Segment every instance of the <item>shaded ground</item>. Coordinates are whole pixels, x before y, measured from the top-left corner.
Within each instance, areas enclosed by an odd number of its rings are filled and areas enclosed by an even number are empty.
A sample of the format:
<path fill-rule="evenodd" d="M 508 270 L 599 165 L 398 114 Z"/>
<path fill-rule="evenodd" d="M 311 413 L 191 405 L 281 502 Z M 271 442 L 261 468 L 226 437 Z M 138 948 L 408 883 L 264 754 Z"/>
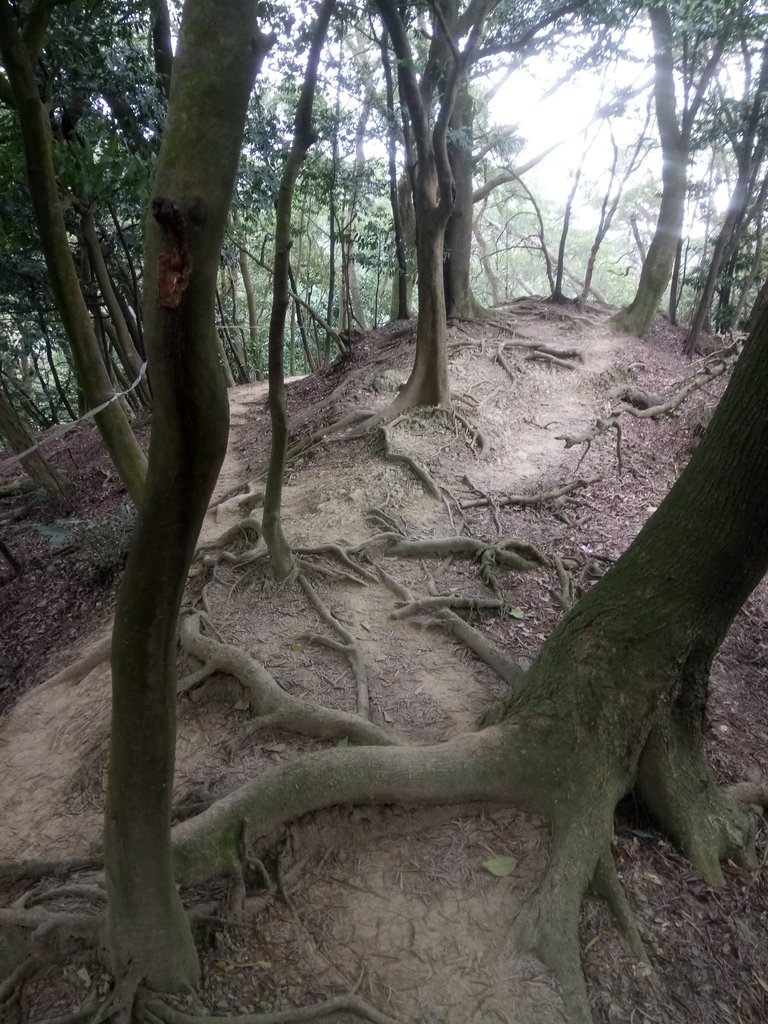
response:
<path fill-rule="evenodd" d="M 452 327 L 451 382 L 463 421 L 420 413 L 390 428 L 391 451 L 411 456 L 429 477 L 383 455 L 379 438 L 339 439 L 310 447 L 292 460 L 285 493 L 285 529 L 294 545 L 360 544 L 387 526 L 412 539 L 515 536 L 539 548 L 547 564 L 528 573 L 501 572 L 484 580 L 477 562 L 440 557 L 390 558 L 381 544 L 368 552 L 413 599 L 448 595 L 501 600 L 502 608 L 472 615 L 473 624 L 525 665 L 560 618 L 571 591 L 587 588 L 625 548 L 685 463 L 725 382 L 723 377 L 694 394 L 676 416 L 655 421 L 624 416 L 619 474 L 615 432 L 567 450 L 559 436 L 581 433 L 613 407 L 628 384 L 665 398 L 692 372 L 663 330 L 647 345 L 611 333 L 603 316 L 527 302 L 508 311 L 516 339 L 580 353 L 565 366 L 532 358 L 532 348 L 498 350 L 514 336 L 487 325 L 460 323 Z M 547 1024 L 561 1020 L 558 997 L 541 965 L 506 948 L 509 925 L 546 866 L 548 838 L 542 823 L 504 807 L 431 809 L 340 809 L 308 817 L 266 844 L 248 890 L 260 911 L 251 926 L 215 933 L 204 956 L 203 1002 L 218 1014 L 303 1004 L 356 986 L 365 998 L 403 1024 Z M 618 816 L 615 857 L 651 952 L 653 973 L 638 968 L 599 902 L 587 902 L 582 921 L 582 953 L 597 1022 L 753 1022 L 768 1020 L 768 872 L 749 875 L 728 867 L 726 889 L 712 893 L 629 801 Z M 109 711 L 109 666 L 31 689 L 0 722 L 0 800 L 4 808 L 0 858 L 72 856 L 88 848 L 100 832 Z M 506 685 L 457 640 L 423 616 L 401 617 L 404 597 L 385 584 L 330 578 L 316 569 L 340 570 L 338 561 L 315 555 L 311 584 L 354 640 L 366 667 L 372 720 L 411 742 L 435 742 L 470 728 L 482 710 L 506 692 Z M 356 709 L 355 686 L 345 658 L 303 634 L 332 635 L 297 586 L 272 583 L 258 558 L 239 567 L 224 562 L 194 571 L 188 601 L 203 600 L 220 640 L 242 646 L 267 666 L 286 690 L 347 711 Z M 3 655 L 13 666 L 7 693 L 18 694 L 75 653 L 59 650 L 108 614 L 114 581 L 98 586 L 77 542 L 57 553 L 35 525 L 58 517 L 37 509 L 11 527 L 10 540 L 26 561 L 23 576 L 1 586 Z M 276 761 L 329 744 L 272 730 L 255 732 L 240 685 L 219 677 L 180 700 L 176 798 L 180 809 L 224 792 Z M 763 583 L 738 617 L 714 669 L 709 749 L 722 782 L 763 777 L 768 767 L 766 587 Z M 382 329 L 363 339 L 334 369 L 288 386 L 293 438 L 300 441 L 349 412 L 384 405 L 408 375 L 414 333 Z M 269 439 L 263 387 L 234 390 L 230 454 L 216 492 L 220 499 L 259 475 Z M 24 988 L 20 1019 L 54 1015 L 107 983 L 93 965 L 74 965 L 39 975 Z M 92 495 L 66 518 L 110 523 L 122 499 L 114 483 L 98 492 L 99 462 L 93 458 L 82 488 Z M 598 482 L 529 507 L 503 503 L 509 495 L 528 496 L 599 475 Z M 202 535 L 209 541 L 240 519 L 236 501 L 209 515 Z M 511 873 L 496 878 L 486 865 L 505 856 Z M 57 612 L 73 600 L 71 618 Z M 184 656 L 181 671 L 198 667 Z M 768 852 L 764 827 L 758 850 Z"/>

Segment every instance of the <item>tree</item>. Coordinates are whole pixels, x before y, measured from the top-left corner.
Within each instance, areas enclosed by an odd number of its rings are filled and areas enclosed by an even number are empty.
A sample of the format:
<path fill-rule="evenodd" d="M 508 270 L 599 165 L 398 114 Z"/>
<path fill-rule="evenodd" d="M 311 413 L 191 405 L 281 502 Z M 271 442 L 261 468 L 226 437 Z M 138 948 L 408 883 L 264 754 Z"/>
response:
<path fill-rule="evenodd" d="M 410 122 L 406 127 L 406 162 L 411 181 L 416 229 L 418 288 L 418 318 L 415 362 L 408 381 L 385 414 L 391 416 L 423 404 L 447 409 L 451 406 L 447 365 L 445 296 L 443 281 L 443 253 L 445 228 L 453 208 L 454 184 L 447 149 L 448 130 L 460 81 L 473 57 L 486 15 L 494 5 L 494 0 L 480 0 L 470 5 L 473 16 L 466 26 L 467 41 L 461 51 L 457 42 L 459 27 L 446 19 L 457 13 L 455 3 L 447 13 L 439 6 L 435 6 L 432 40 L 428 57 L 421 79 L 417 79 L 414 55 L 400 8 L 393 0 L 379 0 L 378 6 L 397 58 L 400 95 Z M 429 117 L 439 94 L 438 110 L 432 126 Z M 446 78 L 437 89 L 443 74 Z"/>
<path fill-rule="evenodd" d="M 7 78 L 0 80 L 0 95 L 16 112 L 21 133 L 29 190 L 41 244 L 59 311 L 67 333 L 80 384 L 89 407 L 106 405 L 95 417 L 106 446 L 131 497 L 138 504 L 142 496 L 146 461 L 119 402 L 103 361 L 90 316 L 82 295 L 72 256 L 54 168 L 50 118 L 39 90 L 35 69 L 53 8 L 46 4 L 34 5 L 26 15 L 20 15 L 13 4 L 4 0 L 0 5 L 0 51 Z"/>
<path fill-rule="evenodd" d="M 293 554 L 282 530 L 280 514 L 283 476 L 287 449 L 287 420 L 284 397 L 284 329 L 289 297 L 289 257 L 291 245 L 291 210 L 295 185 L 301 166 L 314 139 L 312 128 L 312 112 L 319 62 L 335 0 L 321 0 L 313 30 L 304 81 L 296 110 L 293 142 L 281 178 L 276 205 L 275 249 L 273 280 L 273 295 L 269 340 L 269 404 L 272 429 L 272 440 L 264 501 L 263 529 L 273 568 L 278 579 L 285 579 L 294 567 Z"/>
<path fill-rule="evenodd" d="M 745 90 L 736 116 L 727 103 L 721 101 L 720 110 L 725 122 L 725 131 L 733 150 L 737 165 L 737 177 L 726 215 L 712 253 L 704 286 L 684 346 L 685 353 L 692 357 L 709 315 L 719 277 L 729 258 L 735 257 L 739 242 L 747 224 L 747 214 L 751 196 L 757 187 L 756 177 L 765 155 L 766 141 L 763 127 L 768 86 L 768 41 L 762 47 L 760 70 L 753 84 L 749 66 L 745 70 Z M 744 54 L 749 55 L 748 40 L 743 39 Z M 750 97 L 750 90 L 754 84 L 754 94 Z"/>
<path fill-rule="evenodd" d="M 630 305 L 613 318 L 614 325 L 629 333 L 644 336 L 650 327 L 670 279 L 681 236 L 685 204 L 688 165 L 694 125 L 711 82 L 724 52 L 727 37 L 719 19 L 715 29 L 706 32 L 706 11 L 690 8 L 682 14 L 689 19 L 676 29 L 669 6 L 652 4 L 648 9 L 654 45 L 654 97 L 662 154 L 662 195 L 655 232 L 644 261 L 635 296 Z M 683 107 L 678 119 L 675 73 L 677 62 L 676 46 L 682 38 Z M 704 29 L 690 33 L 694 19 L 704 22 Z M 698 82 L 693 80 L 698 69 Z M 717 19 L 724 16 L 718 11 Z"/>
<path fill-rule="evenodd" d="M 108 898 L 107 935 L 114 974 L 164 990 L 177 990 L 196 981 L 200 972 L 191 932 L 175 886 L 170 851 L 170 807 L 174 760 L 176 680 L 176 621 L 184 585 L 206 507 L 226 449 L 228 430 L 227 401 L 214 338 L 214 300 L 219 257 L 239 155 L 247 104 L 266 41 L 255 25 L 255 5 L 249 0 L 237 0 L 223 13 L 214 0 L 186 0 L 173 72 L 170 104 L 146 226 L 145 259 L 146 338 L 154 400 L 154 416 L 145 494 L 118 599 L 113 638 L 113 709 L 105 829 L 105 861 Z"/>

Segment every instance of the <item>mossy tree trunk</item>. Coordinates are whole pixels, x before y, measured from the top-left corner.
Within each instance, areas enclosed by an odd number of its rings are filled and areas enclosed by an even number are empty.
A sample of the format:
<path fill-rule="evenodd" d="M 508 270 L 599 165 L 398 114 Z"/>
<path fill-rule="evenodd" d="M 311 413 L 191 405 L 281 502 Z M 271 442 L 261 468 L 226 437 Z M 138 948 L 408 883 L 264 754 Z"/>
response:
<path fill-rule="evenodd" d="M 174 63 L 169 110 L 146 227 L 144 284 L 146 341 L 155 404 L 146 491 L 117 603 L 113 641 L 113 707 L 105 831 L 105 863 L 108 894 L 108 937 L 115 975 L 127 973 L 159 990 L 179 989 L 198 980 L 198 962 L 189 926 L 175 887 L 170 852 L 170 812 L 174 762 L 176 682 L 176 620 L 187 573 L 207 504 L 226 450 L 228 427 L 226 392 L 217 359 L 214 329 L 216 275 L 250 92 L 265 44 L 256 26 L 253 0 L 233 0 L 224 15 L 215 0 L 186 0 Z"/>
<path fill-rule="evenodd" d="M 281 525 L 281 506 L 283 478 L 287 448 L 288 431 L 284 392 L 284 339 L 286 315 L 290 297 L 291 208 L 296 180 L 307 153 L 314 140 L 312 114 L 319 62 L 335 0 L 322 0 L 318 7 L 305 76 L 296 111 L 293 142 L 282 173 L 276 204 L 275 247 L 273 278 L 273 297 L 269 334 L 269 406 L 272 429 L 272 439 L 265 492 L 262 522 L 263 531 L 275 577 L 283 580 L 293 571 L 294 557 Z"/>
<path fill-rule="evenodd" d="M 669 9 L 660 4 L 648 8 L 655 51 L 654 99 L 662 152 L 662 195 L 655 232 L 644 261 L 636 293 L 632 303 L 613 318 L 615 325 L 628 333 L 643 337 L 650 328 L 670 280 L 682 231 L 687 181 L 687 171 L 693 126 L 711 80 L 719 64 L 723 49 L 723 40 L 717 40 L 702 67 L 693 94 L 689 97 L 693 70 L 689 61 L 685 61 L 684 77 L 686 81 L 684 107 L 678 120 L 675 74 L 675 34 Z"/>
<path fill-rule="evenodd" d="M 447 149 L 454 182 L 454 203 L 446 228 L 445 236 L 444 279 L 445 300 L 447 315 L 473 317 L 482 313 L 482 308 L 473 295 L 470 280 L 470 265 L 474 210 L 473 189 L 473 172 L 474 166 L 473 143 L 474 104 L 470 94 L 467 76 L 463 75 L 459 83 L 451 121 Z"/>
<path fill-rule="evenodd" d="M 78 382 L 88 409 L 110 402 L 94 419 L 124 485 L 135 503 L 140 504 L 143 493 L 146 460 L 119 401 L 111 401 L 115 394 L 80 287 L 72 255 L 54 168 L 50 120 L 40 95 L 35 70 L 50 13 L 51 5 L 38 5 L 21 24 L 18 20 L 16 6 L 6 0 L 0 1 L 0 54 L 7 78 L 0 95 L 10 94 L 20 127 L 27 178 L 40 242 L 60 316 L 68 338 Z"/>

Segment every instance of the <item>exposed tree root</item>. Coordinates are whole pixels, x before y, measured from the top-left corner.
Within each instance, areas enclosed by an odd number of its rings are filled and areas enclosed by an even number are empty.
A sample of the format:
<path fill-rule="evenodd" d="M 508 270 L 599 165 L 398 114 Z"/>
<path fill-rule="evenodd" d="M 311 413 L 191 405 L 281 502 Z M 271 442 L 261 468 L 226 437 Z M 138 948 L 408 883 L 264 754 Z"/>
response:
<path fill-rule="evenodd" d="M 297 555 L 316 555 L 333 557 L 346 566 L 355 574 L 368 582 L 374 583 L 378 582 L 377 576 L 365 568 L 356 563 L 349 556 L 361 550 L 362 545 L 355 548 L 346 548 L 336 544 L 325 544 L 311 547 L 300 547 L 293 549 Z M 361 582 L 358 577 L 354 582 Z"/>
<path fill-rule="evenodd" d="M 762 809 L 768 809 L 768 784 L 745 781 L 724 787 L 724 792 L 726 796 L 745 806 L 756 807 Z"/>
<path fill-rule="evenodd" d="M 720 888 L 725 883 L 721 863 L 730 859 L 744 868 L 754 869 L 758 864 L 754 841 L 756 828 L 754 818 L 733 793 L 715 786 L 702 748 L 700 732 L 688 728 L 688 718 L 673 709 L 660 717 L 644 747 L 639 767 L 637 792 L 664 831 L 713 888 Z"/>
<path fill-rule="evenodd" d="M 103 859 L 101 855 L 95 853 L 91 856 L 66 860 L 35 860 L 0 863 L 0 883 L 11 884 L 23 880 L 35 881 L 45 877 L 52 877 L 63 879 L 78 871 L 87 871 L 100 868 L 103 864 Z"/>
<path fill-rule="evenodd" d="M 74 662 L 46 680 L 38 689 L 46 689 L 53 688 L 65 683 L 74 685 L 80 682 L 96 668 L 110 658 L 112 643 L 111 628 L 108 633 L 93 645 L 86 655 Z"/>
<path fill-rule="evenodd" d="M 275 766 L 222 798 L 198 816 L 176 825 L 172 831 L 176 882 L 183 885 L 196 885 L 230 870 L 233 856 L 241 849 L 244 838 L 248 846 L 303 814 L 344 803 L 359 804 L 417 803 L 426 804 L 510 801 L 514 795 L 510 787 L 509 756 L 501 728 L 493 727 L 431 747 L 383 746 L 336 748 L 312 754 Z"/>
<path fill-rule="evenodd" d="M 497 507 L 516 505 L 523 507 L 529 507 L 542 504 L 547 504 L 559 498 L 594 484 L 602 479 L 599 475 L 587 478 L 580 478 L 543 492 L 531 495 L 505 495 L 495 499 L 495 503 Z M 488 504 L 488 498 L 479 498 L 464 501 L 460 503 L 461 510 L 478 507 Z"/>
<path fill-rule="evenodd" d="M 226 496 L 217 502 L 209 505 L 209 510 L 215 510 L 215 518 L 217 522 L 224 511 L 234 508 L 242 515 L 249 515 L 264 499 L 264 488 L 257 485 L 257 481 L 249 481 L 244 491 L 240 490 L 234 495 Z"/>
<path fill-rule="evenodd" d="M 507 656 L 505 652 L 462 618 L 447 608 L 438 611 L 431 621 L 431 623 L 453 633 L 469 649 L 484 662 L 502 679 L 511 687 L 518 686 L 524 674 L 524 670 Z"/>
<path fill-rule="evenodd" d="M 200 633 L 200 614 L 192 614 L 182 622 L 180 633 L 182 648 L 204 663 L 202 669 L 179 681 L 178 692 L 182 694 L 216 671 L 234 676 L 246 690 L 252 709 L 260 719 L 256 729 L 271 727 L 281 728 L 302 735 L 326 739 L 346 739 L 359 744 L 395 745 L 398 741 L 391 734 L 356 715 L 324 707 L 308 698 L 294 697 L 283 690 L 266 669 L 242 649 L 205 637 Z"/>
<path fill-rule="evenodd" d="M 618 876 L 610 849 L 607 849 L 599 859 L 595 868 L 591 884 L 593 892 L 605 901 L 611 911 L 615 921 L 630 949 L 639 960 L 648 963 L 648 957 L 635 919 Z"/>
<path fill-rule="evenodd" d="M 451 609 L 458 608 L 476 612 L 489 609 L 498 610 L 503 607 L 503 600 L 495 598 L 469 598 L 452 595 L 432 596 L 412 600 L 397 609 L 391 614 L 394 619 L 401 619 L 424 613 L 429 613 L 439 609 Z"/>
<path fill-rule="evenodd" d="M 341 637 L 341 642 L 315 634 L 302 634 L 303 638 L 308 639 L 343 654 L 347 659 L 352 670 L 356 685 L 357 701 L 357 714 L 366 721 L 370 719 L 369 687 L 366 667 L 359 647 L 354 638 L 333 615 L 303 574 L 299 574 L 297 581 L 305 592 L 312 605 L 325 623 Z"/>
<path fill-rule="evenodd" d="M 199 545 L 194 556 L 208 566 L 214 566 L 223 561 L 236 566 L 250 563 L 262 555 L 264 548 L 258 545 L 262 539 L 262 529 L 260 521 L 253 517 L 247 517 L 226 530 L 218 537 L 213 540 Z M 235 542 L 244 542 L 249 546 L 239 552 L 224 550 Z"/>
<path fill-rule="evenodd" d="M 388 427 L 379 424 L 378 432 L 382 453 L 387 461 L 400 462 L 408 466 L 429 493 L 439 501 L 444 501 L 442 492 L 426 468 L 421 465 L 412 457 L 406 454 L 394 452 L 391 445 L 391 440 Z"/>
<path fill-rule="evenodd" d="M 398 1024 L 393 1018 L 381 1012 L 353 993 L 348 993 L 308 1006 L 273 1012 L 230 1016 L 190 1014 L 172 1007 L 165 1001 L 151 1000 L 146 1005 L 146 1014 L 149 1024 L 296 1024 L 328 1018 L 333 1014 L 348 1013 L 375 1024 Z"/>
<path fill-rule="evenodd" d="M 491 543 L 472 537 L 456 536 L 428 540 L 416 541 L 401 540 L 396 542 L 386 550 L 387 557 L 443 557 L 453 555 L 476 558 L 494 563 L 517 571 L 528 571 L 548 564 L 547 560 L 534 546 L 513 538 L 507 538 Z"/>
<path fill-rule="evenodd" d="M 323 443 L 335 435 L 348 428 L 371 420 L 374 416 L 373 410 L 358 410 L 322 428 L 290 446 L 286 454 L 286 461 L 290 461 L 305 453 L 315 446 Z M 355 431 L 351 438 L 357 438 L 364 435 L 365 429 L 359 431 Z"/>
<path fill-rule="evenodd" d="M 670 415 L 680 407 L 690 395 L 721 375 L 734 364 L 740 351 L 740 347 L 735 347 L 733 351 L 706 364 L 691 379 L 686 382 L 669 398 L 659 403 L 643 408 L 638 408 L 629 402 L 622 402 L 619 407 L 604 417 L 599 418 L 593 427 L 579 434 L 571 435 L 560 435 L 555 438 L 564 441 L 566 449 L 582 444 L 587 444 L 611 430 L 620 430 L 620 420 L 623 415 L 628 415 L 638 419 L 656 419 L 666 415 Z"/>
<path fill-rule="evenodd" d="M 515 379 L 515 373 L 514 369 L 507 359 L 504 353 L 504 348 L 503 344 L 500 344 L 497 349 L 495 355 L 495 360 L 504 370 L 512 381 Z"/>
<path fill-rule="evenodd" d="M 0 908 L 0 934 L 8 935 L 10 947 L 24 951 L 23 958 L 30 956 L 38 960 L 50 962 L 78 959 L 85 950 L 105 965 L 109 964 L 105 928 L 105 918 L 101 915 L 92 915 L 58 912 L 48 912 L 37 907 L 25 908 Z"/>

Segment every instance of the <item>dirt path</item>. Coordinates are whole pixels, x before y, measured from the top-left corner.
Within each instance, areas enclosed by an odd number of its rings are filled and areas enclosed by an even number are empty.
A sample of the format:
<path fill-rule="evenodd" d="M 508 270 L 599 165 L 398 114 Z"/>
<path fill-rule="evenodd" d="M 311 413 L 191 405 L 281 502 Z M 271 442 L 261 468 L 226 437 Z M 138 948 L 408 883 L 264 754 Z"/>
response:
<path fill-rule="evenodd" d="M 586 587 L 603 564 L 583 552 L 618 555 L 672 481 L 690 438 L 684 424 L 629 423 L 623 442 L 635 472 L 617 476 L 614 436 L 599 439 L 585 458 L 583 449 L 566 450 L 558 436 L 581 431 L 608 409 L 615 389 L 630 381 L 664 394 L 683 373 L 677 356 L 611 334 L 603 318 L 534 314 L 519 324 L 526 339 L 580 352 L 571 369 L 528 360 L 526 348 L 506 355 L 511 374 L 494 358 L 501 336 L 491 327 L 454 332 L 450 379 L 462 413 L 488 442 L 483 454 L 466 425 L 445 415 L 417 414 L 390 428 L 393 450 L 414 458 L 441 490 L 439 500 L 404 462 L 386 460 L 371 439 L 337 440 L 314 449 L 292 464 L 284 494 L 284 530 L 295 546 L 359 545 L 382 528 L 372 511 L 411 540 L 463 534 L 488 539 L 513 535 L 573 560 L 573 582 Z M 289 830 L 268 870 L 295 876 L 289 909 L 272 899 L 251 931 L 237 931 L 206 959 L 206 1001 L 219 1012 L 298 1003 L 360 984 L 365 997 L 400 1021 L 439 1024 L 547 1024 L 561 1020 L 558 999 L 540 965 L 509 952 L 507 934 L 518 907 L 535 886 L 546 863 L 547 834 L 543 824 L 508 809 L 340 810 L 307 818 Z M 0 723 L 0 803 L 4 808 L 0 859 L 76 854 L 97 838 L 100 826 L 109 712 L 109 670 L 103 664 L 81 678 L 55 680 L 28 693 Z M 401 603 L 389 585 L 310 574 L 316 592 L 355 640 L 366 668 L 372 719 L 408 742 L 437 742 L 468 728 L 507 686 L 455 639 L 421 618 L 397 618 Z M 220 639 L 243 647 L 270 669 L 284 689 L 346 711 L 356 711 L 355 686 L 345 657 L 303 635 L 332 636 L 297 585 L 275 585 L 257 564 L 239 568 L 220 563 L 207 581 L 206 600 Z M 176 799 L 221 793 L 267 766 L 323 744 L 267 729 L 249 737 L 253 722 L 237 686 L 219 679 L 180 701 Z M 329 376 L 295 386 L 294 420 L 305 433 L 351 408 L 380 405 L 406 373 L 413 352 L 405 342 L 385 356 L 360 356 L 341 379 Z M 502 573 L 497 584 L 507 613 L 475 623 L 491 638 L 525 663 L 559 619 L 561 580 L 548 565 L 526 574 Z M 628 1022 L 634 1001 L 650 1000 L 652 1019 L 677 1023 L 675 1001 L 636 971 L 628 977 L 610 925 L 598 915 L 588 947 L 610 971 L 591 975 L 597 998 L 620 1007 L 600 1019 Z M 216 495 L 225 496 L 259 472 L 268 428 L 263 383 L 232 391 L 232 437 Z M 395 559 L 380 545 L 370 553 L 413 598 L 448 594 L 492 598 L 473 561 L 439 558 Z M 604 481 L 570 498 L 533 507 L 459 507 L 481 491 L 499 498 L 510 493 L 535 493 L 579 476 L 602 475 Z M 238 520 L 233 502 L 221 513 L 209 513 L 200 539 L 209 542 Z M 497 878 L 483 866 L 496 856 L 514 857 L 514 870 Z M 315 565 L 338 569 L 339 563 L 315 555 Z"/>

